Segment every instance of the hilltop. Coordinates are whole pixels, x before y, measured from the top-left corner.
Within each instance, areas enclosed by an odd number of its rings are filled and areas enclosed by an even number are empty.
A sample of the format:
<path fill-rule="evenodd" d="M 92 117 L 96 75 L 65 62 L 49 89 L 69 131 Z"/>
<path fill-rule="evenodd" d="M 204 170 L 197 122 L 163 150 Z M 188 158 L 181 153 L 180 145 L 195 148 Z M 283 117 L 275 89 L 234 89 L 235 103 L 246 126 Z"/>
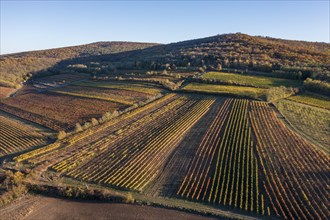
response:
<path fill-rule="evenodd" d="M 165 69 L 170 70 L 210 70 L 215 69 L 219 66 L 233 70 L 261 72 L 277 77 L 299 79 L 303 79 L 310 77 L 315 79 L 328 80 L 329 76 L 330 44 L 324 43 L 297 41 L 277 39 L 266 37 L 249 36 L 249 35 L 239 33 L 235 34 L 226 34 L 175 43 L 154 46 L 138 51 L 132 51 L 114 54 L 88 57 L 71 61 L 77 64 L 84 64 L 88 67 L 89 63 L 93 62 L 92 67 L 97 63 L 101 66 L 105 66 L 101 63 L 110 63 L 119 69 L 132 69 L 161 70 Z M 62 69 L 69 64 L 65 62 L 57 68 Z"/>
<path fill-rule="evenodd" d="M 1 56 L 1 81 L 5 84 L 13 85 L 22 82 L 37 72 L 49 68 L 48 74 L 70 71 L 85 72 L 95 74 L 111 73 L 118 69 L 167 70 L 175 70 L 202 71 L 223 68 L 239 71 L 261 72 L 273 76 L 285 78 L 302 79 L 309 77 L 316 79 L 329 81 L 330 77 L 330 43 L 324 43 L 287 40 L 256 36 L 250 36 L 245 34 L 237 33 L 235 34 L 226 34 L 168 44 L 113 42 L 101 42 L 79 46 L 21 53 Z"/>

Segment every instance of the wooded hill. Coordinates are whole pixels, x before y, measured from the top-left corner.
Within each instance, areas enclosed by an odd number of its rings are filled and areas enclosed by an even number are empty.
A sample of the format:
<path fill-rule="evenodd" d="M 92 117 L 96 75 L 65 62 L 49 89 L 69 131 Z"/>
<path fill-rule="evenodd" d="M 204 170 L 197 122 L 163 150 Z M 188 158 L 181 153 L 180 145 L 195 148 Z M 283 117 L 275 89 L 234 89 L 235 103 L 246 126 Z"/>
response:
<path fill-rule="evenodd" d="M 168 44 L 131 43 L 123 42 L 103 42 L 74 47 L 63 48 L 1 56 L 1 80 L 15 83 L 19 83 L 33 73 L 49 67 L 51 72 L 56 73 L 67 71 L 86 72 L 94 74 L 111 74 L 117 69 L 172 70 L 176 69 L 205 71 L 219 68 L 235 70 L 245 72 L 262 72 L 268 75 L 285 78 L 304 79 L 308 77 L 329 82 L 330 76 L 330 43 L 322 43 L 286 40 L 255 36 L 238 33 L 236 34 L 226 34 Z"/>
<path fill-rule="evenodd" d="M 151 43 L 118 42 L 98 42 L 84 45 L 60 48 L 44 50 L 27 52 L 18 53 L 5 55 L 0 56 L 0 85 L 5 86 L 12 87 L 18 84 L 27 79 L 37 72 L 48 68 L 63 60 L 72 59 L 72 58 L 94 56 L 99 55 L 116 53 L 121 52 L 132 50 L 137 50 L 156 45 L 156 44 Z"/>
<path fill-rule="evenodd" d="M 82 64 L 94 67 L 96 62 L 103 67 L 101 73 L 110 72 L 114 65 L 117 69 L 132 69 L 161 70 L 165 69 L 170 70 L 176 69 L 195 70 L 217 69 L 219 66 L 233 70 L 255 72 L 262 72 L 268 75 L 284 78 L 303 79 L 309 77 L 317 79 L 330 81 L 330 44 L 326 43 L 318 43 L 277 39 L 266 37 L 257 37 L 239 33 L 237 34 L 227 34 L 163 45 L 159 45 L 151 47 L 138 51 L 132 51 L 121 53 L 84 58 L 73 61 L 77 64 Z M 58 67 L 63 68 L 70 63 L 64 63 Z M 107 70 L 106 66 L 110 67 Z"/>

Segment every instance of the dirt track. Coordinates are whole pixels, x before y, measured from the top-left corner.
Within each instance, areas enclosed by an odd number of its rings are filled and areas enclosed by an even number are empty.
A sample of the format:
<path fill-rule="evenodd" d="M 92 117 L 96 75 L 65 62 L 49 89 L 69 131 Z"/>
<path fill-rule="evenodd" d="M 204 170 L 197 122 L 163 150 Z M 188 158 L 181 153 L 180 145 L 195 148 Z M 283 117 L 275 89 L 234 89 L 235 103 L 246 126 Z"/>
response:
<path fill-rule="evenodd" d="M 68 200 L 45 197 L 32 197 L 25 198 L 0 210 L 0 219 L 3 220 L 19 219 L 30 220 L 53 220 L 80 219 L 84 220 L 101 219 L 130 219 L 128 220 L 141 219 L 193 219 L 200 220 L 209 218 L 188 213 L 174 210 L 144 206 L 121 204 L 90 202 Z"/>

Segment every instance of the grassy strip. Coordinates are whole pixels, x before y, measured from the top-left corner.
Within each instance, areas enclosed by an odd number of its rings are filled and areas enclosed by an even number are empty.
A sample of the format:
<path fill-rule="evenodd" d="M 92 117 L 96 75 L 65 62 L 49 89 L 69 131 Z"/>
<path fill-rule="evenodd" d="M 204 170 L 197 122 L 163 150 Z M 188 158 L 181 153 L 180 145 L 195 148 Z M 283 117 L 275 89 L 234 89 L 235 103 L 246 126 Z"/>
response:
<path fill-rule="evenodd" d="M 321 108 L 330 109 L 330 100 L 328 97 L 321 95 L 309 92 L 305 92 L 305 93 L 294 96 L 292 96 L 288 98 L 289 100 L 305 104 Z"/>
<path fill-rule="evenodd" d="M 114 102 L 126 105 L 132 105 L 135 103 L 117 99 L 115 99 L 107 97 L 93 96 L 94 95 L 83 94 L 70 92 L 60 91 L 53 90 L 50 92 L 61 94 L 67 95 L 80 97 L 85 98 L 99 99 L 102 100 Z"/>
<path fill-rule="evenodd" d="M 232 95 L 240 97 L 245 97 L 257 99 L 264 95 L 266 90 L 265 89 L 249 87 L 238 86 L 220 85 L 207 84 L 197 83 L 191 83 L 189 84 L 183 88 L 183 91 L 192 92 L 200 92 L 213 94 Z"/>
<path fill-rule="evenodd" d="M 206 72 L 202 77 L 202 79 L 217 80 L 218 80 L 229 83 L 236 83 L 248 86 L 253 86 L 263 88 L 268 88 L 281 86 L 292 87 L 301 86 L 302 82 L 297 80 L 293 80 L 277 78 L 261 76 L 257 76 L 238 74 L 231 73 L 217 72 Z"/>

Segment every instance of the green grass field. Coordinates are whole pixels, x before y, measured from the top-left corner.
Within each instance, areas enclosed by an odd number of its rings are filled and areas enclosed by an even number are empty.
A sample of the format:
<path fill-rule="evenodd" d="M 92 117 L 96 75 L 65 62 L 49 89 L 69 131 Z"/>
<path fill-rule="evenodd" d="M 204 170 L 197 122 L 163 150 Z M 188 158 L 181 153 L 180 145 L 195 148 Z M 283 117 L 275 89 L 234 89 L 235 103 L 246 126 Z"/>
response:
<path fill-rule="evenodd" d="M 288 98 L 289 100 L 305 104 L 322 108 L 329 109 L 330 109 L 330 98 L 325 96 L 309 92 L 305 92 L 305 93 L 294 96 L 292 96 Z"/>
<path fill-rule="evenodd" d="M 329 128 L 330 120 L 330 111 L 326 109 L 319 108 L 303 104 L 285 99 L 280 99 L 282 100 L 278 100 L 274 103 L 279 111 L 284 115 L 291 124 L 301 132 L 307 136 L 311 139 L 323 146 L 323 149 L 328 153 L 330 153 L 330 132 Z"/>
<path fill-rule="evenodd" d="M 220 80 L 225 82 L 232 83 L 231 82 L 249 86 L 253 86 L 257 87 L 266 88 L 283 86 L 290 87 L 294 87 L 302 85 L 302 82 L 297 80 L 282 79 L 278 78 L 269 77 L 261 76 L 257 76 L 238 74 L 233 73 L 215 72 L 207 72 L 201 77 L 204 79 L 213 79 Z"/>
<path fill-rule="evenodd" d="M 215 94 L 231 95 L 244 97 L 255 98 L 259 98 L 264 95 L 265 91 L 265 89 L 259 88 L 240 86 L 222 85 L 205 84 L 201 83 L 191 83 L 189 84 L 183 88 L 183 91 L 194 92 L 199 92 Z"/>

